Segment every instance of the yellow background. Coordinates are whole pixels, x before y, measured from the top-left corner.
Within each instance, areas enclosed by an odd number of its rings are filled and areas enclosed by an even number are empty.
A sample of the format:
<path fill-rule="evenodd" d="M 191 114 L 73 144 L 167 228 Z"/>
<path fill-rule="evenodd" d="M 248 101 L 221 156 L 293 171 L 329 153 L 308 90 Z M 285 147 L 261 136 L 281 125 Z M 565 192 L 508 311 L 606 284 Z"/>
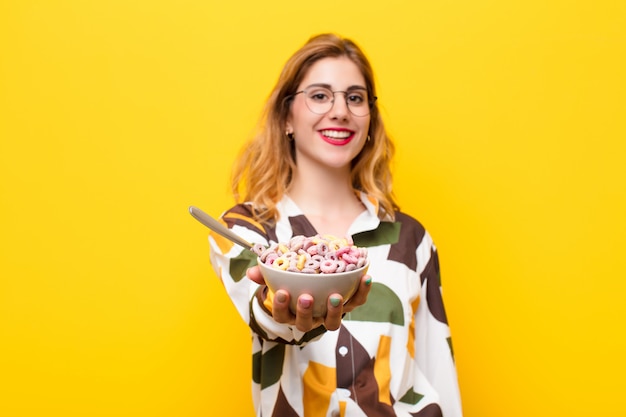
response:
<path fill-rule="evenodd" d="M 186 212 L 191 203 L 216 216 L 233 203 L 228 193 L 228 172 L 236 152 L 254 126 L 260 109 L 286 58 L 312 34 L 332 30 L 353 38 L 366 50 L 376 70 L 381 109 L 398 146 L 395 189 L 405 211 L 420 219 L 432 233 L 441 253 L 445 300 L 452 331 L 466 417 L 626 415 L 624 400 L 626 291 L 626 139 L 626 3 L 620 0 L 316 1 L 243 2 L 186 0 L 49 0 L 4 0 L 0 4 L 0 416 L 251 416 L 249 335 L 210 268 L 206 230 Z"/>

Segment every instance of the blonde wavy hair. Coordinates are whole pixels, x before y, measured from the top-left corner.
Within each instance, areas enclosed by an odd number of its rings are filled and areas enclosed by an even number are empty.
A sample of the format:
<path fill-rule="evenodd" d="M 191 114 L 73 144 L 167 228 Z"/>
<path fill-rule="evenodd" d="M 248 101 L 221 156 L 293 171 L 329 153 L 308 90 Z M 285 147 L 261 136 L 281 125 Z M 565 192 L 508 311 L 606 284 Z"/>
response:
<path fill-rule="evenodd" d="M 352 41 L 334 34 L 321 34 L 313 37 L 287 61 L 266 103 L 260 118 L 257 133 L 243 147 L 234 165 L 231 178 L 231 190 L 237 203 L 246 202 L 251 203 L 254 214 L 258 221 L 272 223 L 278 219 L 278 211 L 276 206 L 290 186 L 296 166 L 294 144 L 286 137 L 285 130 L 294 94 L 310 67 L 316 62 L 325 58 L 347 57 L 359 67 L 365 79 L 368 97 L 376 97 L 373 72 L 370 63 L 360 48 Z M 369 132 L 370 140 L 366 141 L 363 149 L 352 161 L 352 184 L 355 191 L 361 191 L 378 201 L 380 218 L 394 218 L 394 212 L 399 209 L 392 192 L 392 178 L 390 164 L 395 151 L 394 145 L 386 131 L 376 102 L 371 111 Z"/>

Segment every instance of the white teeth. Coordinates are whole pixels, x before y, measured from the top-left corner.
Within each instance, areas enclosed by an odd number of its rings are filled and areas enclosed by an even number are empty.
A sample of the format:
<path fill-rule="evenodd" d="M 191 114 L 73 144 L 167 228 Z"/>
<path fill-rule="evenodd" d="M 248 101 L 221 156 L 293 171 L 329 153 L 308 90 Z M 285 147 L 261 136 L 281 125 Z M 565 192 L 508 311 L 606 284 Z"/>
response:
<path fill-rule="evenodd" d="M 321 133 L 325 136 L 337 139 L 344 139 L 349 137 L 352 133 L 350 131 L 346 131 L 326 130 L 322 130 Z"/>

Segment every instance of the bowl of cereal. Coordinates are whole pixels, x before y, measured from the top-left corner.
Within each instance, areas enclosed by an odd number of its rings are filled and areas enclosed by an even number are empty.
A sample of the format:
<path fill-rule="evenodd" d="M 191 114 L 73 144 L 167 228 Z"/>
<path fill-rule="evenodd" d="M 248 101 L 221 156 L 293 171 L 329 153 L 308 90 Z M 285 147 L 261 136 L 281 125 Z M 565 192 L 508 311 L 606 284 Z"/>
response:
<path fill-rule="evenodd" d="M 298 297 L 302 294 L 309 294 L 314 298 L 313 317 L 325 316 L 328 297 L 335 293 L 342 295 L 345 303 L 357 291 L 361 277 L 367 273 L 369 265 L 366 249 L 357 247 L 347 239 L 340 239 L 326 235 L 318 235 L 311 237 L 299 236 L 292 237 L 289 242 L 273 244 L 266 248 L 256 250 L 258 257 L 258 263 L 262 274 L 269 289 L 274 293 L 280 289 L 287 291 L 290 295 L 290 309 L 295 312 Z"/>

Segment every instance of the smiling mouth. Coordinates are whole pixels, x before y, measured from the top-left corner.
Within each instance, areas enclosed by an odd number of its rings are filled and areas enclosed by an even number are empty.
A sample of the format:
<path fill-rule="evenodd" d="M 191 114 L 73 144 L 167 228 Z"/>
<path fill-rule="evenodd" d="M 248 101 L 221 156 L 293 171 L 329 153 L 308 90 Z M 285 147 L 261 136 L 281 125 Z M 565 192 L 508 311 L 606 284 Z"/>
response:
<path fill-rule="evenodd" d="M 353 132 L 345 130 L 340 131 L 336 130 L 322 130 L 320 133 L 324 136 L 333 139 L 346 139 L 353 135 Z"/>

